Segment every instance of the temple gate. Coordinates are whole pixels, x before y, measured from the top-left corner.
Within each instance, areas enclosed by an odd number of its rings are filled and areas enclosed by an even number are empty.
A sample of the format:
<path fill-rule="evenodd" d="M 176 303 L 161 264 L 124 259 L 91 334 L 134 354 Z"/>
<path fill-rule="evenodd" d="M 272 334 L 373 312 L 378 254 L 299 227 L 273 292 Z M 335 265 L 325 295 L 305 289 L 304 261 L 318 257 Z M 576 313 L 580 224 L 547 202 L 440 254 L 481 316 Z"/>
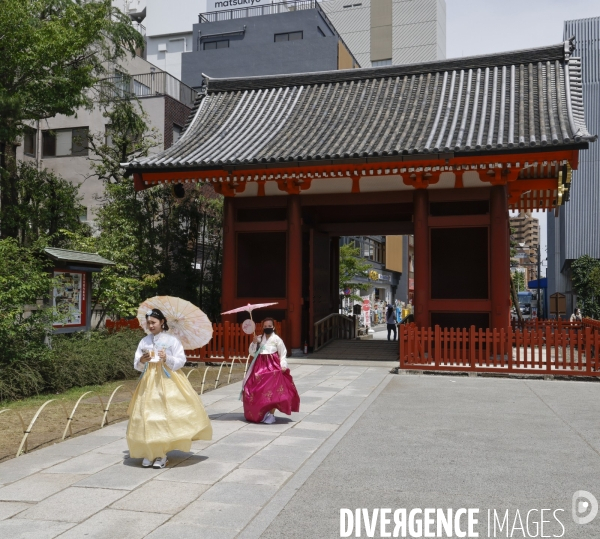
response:
<path fill-rule="evenodd" d="M 550 47 L 414 65 L 240 79 L 207 79 L 180 141 L 158 155 L 127 164 L 138 190 L 166 182 L 186 183 L 207 182 L 225 197 L 222 311 L 253 302 L 276 302 L 275 318 L 288 320 L 288 346 L 299 349 L 306 339 L 312 344 L 314 322 L 338 310 L 339 235 L 415 234 L 415 321 L 418 326 L 505 328 L 509 326 L 509 210 L 557 210 L 567 201 L 572 169 L 577 168 L 578 152 L 595 139 L 584 126 L 580 60 L 572 56 L 572 42 Z"/>

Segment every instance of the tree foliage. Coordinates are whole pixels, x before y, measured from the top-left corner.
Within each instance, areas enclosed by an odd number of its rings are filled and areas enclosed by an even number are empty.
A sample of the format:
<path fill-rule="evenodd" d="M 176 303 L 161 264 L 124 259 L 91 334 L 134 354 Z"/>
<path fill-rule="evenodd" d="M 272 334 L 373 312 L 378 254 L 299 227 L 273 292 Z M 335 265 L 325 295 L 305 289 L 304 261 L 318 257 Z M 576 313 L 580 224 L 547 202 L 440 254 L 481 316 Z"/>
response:
<path fill-rule="evenodd" d="M 583 316 L 596 319 L 600 319 L 600 260 L 595 259 L 587 255 L 585 255 L 575 260 L 571 265 L 571 275 L 574 289 L 577 295 L 577 302 Z"/>
<path fill-rule="evenodd" d="M 351 244 L 347 244 L 340 247 L 339 280 L 339 288 L 342 290 L 348 289 L 353 290 L 357 289 L 362 291 L 369 288 L 368 283 L 358 283 L 353 280 L 357 277 L 367 277 L 367 272 L 371 269 L 372 265 L 367 261 L 360 257 L 360 247 L 355 247 Z M 361 298 L 351 293 L 351 298 L 361 302 Z"/>
<path fill-rule="evenodd" d="M 13 142 L 23 129 L 24 121 L 48 118 L 59 114 L 74 115 L 80 107 L 92 107 L 94 95 L 88 91 L 96 86 L 107 75 L 111 65 L 128 54 L 135 55 L 135 49 L 143 45 L 142 37 L 133 27 L 128 17 L 110 4 L 112 0 L 101 0 L 90 2 L 83 0 L 3 0 L 0 12 L 0 51 L 2 58 L 0 65 L 0 116 L 3 120 L 0 124 L 0 141 Z"/>
<path fill-rule="evenodd" d="M 526 291 L 525 272 L 517 270 L 511 273 L 514 284 L 517 290 L 517 292 Z"/>
<path fill-rule="evenodd" d="M 161 142 L 155 130 L 150 129 L 147 116 L 133 97 L 115 100 L 104 113 L 110 128 L 108 141 L 103 133 L 90 134 L 89 145 L 93 153 L 90 158 L 95 176 L 103 181 L 104 193 L 99 198 L 100 206 L 96 213 L 97 234 L 92 237 L 72 236 L 72 248 L 97 251 L 117 264 L 93 276 L 94 306 L 99 308 L 102 316 L 114 318 L 133 316 L 141 302 L 151 295 L 174 295 L 188 300 L 202 308 L 212 320 L 218 320 L 220 309 L 220 291 L 222 199 L 211 188 L 192 184 L 175 188 L 168 186 L 158 186 L 136 193 L 133 179 L 125 176 L 121 162 L 146 156 Z"/>
<path fill-rule="evenodd" d="M 29 162 L 20 162 L 17 166 L 16 204 L 4 209 L 4 222 L 10 222 L 9 226 L 17 231 L 16 238 L 20 245 L 35 248 L 48 246 L 61 247 L 65 245 L 65 231 L 84 234 L 89 234 L 89 227 L 79 221 L 84 209 L 80 202 L 81 198 L 78 193 L 78 187 L 46 169 L 38 170 L 34 164 Z"/>
<path fill-rule="evenodd" d="M 16 362 L 24 362 L 44 356 L 46 352 L 44 341 L 52 328 L 53 315 L 52 310 L 36 303 L 49 299 L 52 282 L 47 261 L 29 249 L 19 246 L 15 239 L 0 240 L 0 343 L 2 347 L 0 363 L 5 365 Z"/>
<path fill-rule="evenodd" d="M 5 214 L 9 209 L 18 205 L 20 188 L 16 155 L 16 141 L 28 122 L 52 117 L 58 114 L 73 115 L 82 107 L 92 108 L 94 101 L 94 90 L 102 80 L 107 78 L 113 64 L 143 45 L 142 37 L 133 27 L 128 17 L 111 5 L 111 0 L 88 1 L 82 0 L 3 0 L 0 11 L 0 145 L 0 232 L 3 237 L 17 237 L 20 233 L 13 215 Z"/>

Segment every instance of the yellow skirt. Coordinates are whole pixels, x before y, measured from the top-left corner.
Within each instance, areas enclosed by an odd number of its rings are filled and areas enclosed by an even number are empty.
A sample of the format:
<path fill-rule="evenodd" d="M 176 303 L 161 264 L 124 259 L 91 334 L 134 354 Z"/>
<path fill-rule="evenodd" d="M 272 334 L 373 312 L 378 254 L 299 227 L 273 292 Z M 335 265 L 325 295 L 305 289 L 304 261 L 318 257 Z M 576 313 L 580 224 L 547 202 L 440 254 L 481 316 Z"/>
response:
<path fill-rule="evenodd" d="M 150 460 L 165 456 L 167 452 L 174 450 L 190 451 L 193 440 L 212 440 L 212 426 L 199 397 L 186 377 L 178 371 L 172 371 L 163 363 L 147 363 L 147 368 L 138 384 L 128 409 L 129 421 L 126 437 L 131 458 L 146 458 Z M 170 377 L 166 376 L 163 364 Z"/>

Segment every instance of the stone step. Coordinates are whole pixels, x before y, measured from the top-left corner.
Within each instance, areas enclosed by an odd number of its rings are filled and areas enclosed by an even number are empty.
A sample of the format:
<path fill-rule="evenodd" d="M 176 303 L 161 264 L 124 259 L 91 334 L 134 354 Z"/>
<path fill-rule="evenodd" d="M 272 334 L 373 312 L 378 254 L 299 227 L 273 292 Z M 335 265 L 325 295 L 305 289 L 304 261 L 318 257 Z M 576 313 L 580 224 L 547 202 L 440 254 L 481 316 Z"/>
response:
<path fill-rule="evenodd" d="M 398 342 L 391 342 L 379 340 L 334 340 L 316 352 L 308 355 L 308 359 L 329 359 L 352 360 L 389 361 L 397 361 L 399 358 L 399 347 Z"/>

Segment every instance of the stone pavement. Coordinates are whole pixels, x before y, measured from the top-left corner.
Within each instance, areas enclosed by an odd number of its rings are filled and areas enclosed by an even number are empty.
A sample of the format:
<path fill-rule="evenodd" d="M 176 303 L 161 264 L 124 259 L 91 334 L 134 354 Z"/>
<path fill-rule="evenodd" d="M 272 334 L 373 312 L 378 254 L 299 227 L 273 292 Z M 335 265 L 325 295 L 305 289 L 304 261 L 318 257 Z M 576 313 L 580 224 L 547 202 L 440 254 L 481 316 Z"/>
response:
<path fill-rule="evenodd" d="M 127 459 L 124 422 L 0 464 L 0 538 L 186 538 L 300 539 L 340 537 L 340 508 L 352 509 L 479 508 L 479 537 L 563 537 L 569 539 L 599 539 L 600 516 L 587 525 L 575 524 L 571 517 L 572 496 L 578 490 L 588 491 L 600 499 L 600 383 L 459 376 L 390 375 L 386 363 L 358 364 L 299 364 L 292 358 L 294 377 L 301 396 L 301 412 L 290 418 L 280 417 L 275 425 L 245 424 L 237 397 L 240 383 L 227 386 L 202 397 L 213 420 L 215 440 L 194 443 L 193 454 L 171 454 L 168 470 L 141 469 L 139 460 Z M 507 510 L 510 530 L 487 535 L 487 510 L 496 510 L 501 523 Z M 541 509 L 548 509 L 543 536 L 539 529 Z M 556 510 L 563 530 L 552 516 Z M 516 514 L 529 529 L 521 529 Z M 380 537 L 379 525 L 374 536 Z"/>
<path fill-rule="evenodd" d="M 158 470 L 141 468 L 139 459 L 129 459 L 125 437 L 126 422 L 115 424 L 93 433 L 48 447 L 0 464 L 0 538 L 111 538 L 213 538 L 225 539 L 236 536 L 253 519 L 264 528 L 274 519 L 273 508 L 263 515 L 263 510 L 270 500 L 283 500 L 277 494 L 311 473 L 392 377 L 386 368 L 379 367 L 320 365 L 292 365 L 293 375 L 301 397 L 301 411 L 290 418 L 280 417 L 275 425 L 248 424 L 244 420 L 239 398 L 240 382 L 203 395 L 202 399 L 213 422 L 214 440 L 193 442 L 193 454 L 170 452 L 168 469 Z M 320 448 L 321 457 L 311 459 Z"/>
<path fill-rule="evenodd" d="M 572 518 L 572 502 L 575 491 L 586 490 L 600 500 L 600 382 L 494 378 L 461 376 L 395 375 L 370 406 L 277 515 L 261 535 L 262 539 L 340 537 L 340 509 L 413 508 L 479 508 L 479 537 L 562 537 L 566 539 L 600 539 L 600 514 L 588 525 L 575 524 Z M 510 532 L 493 528 L 493 510 L 499 514 L 501 523 L 508 509 Z M 544 513 L 545 527 L 542 535 L 540 528 L 541 509 L 552 509 Z M 488 536 L 488 508 L 492 513 L 492 527 Z M 520 530 L 517 509 L 526 530 Z M 563 527 L 554 520 L 554 510 Z M 378 525 L 374 537 L 381 537 Z M 361 537 L 367 537 L 363 525 Z M 528 531 L 526 519 L 530 510 Z"/>

